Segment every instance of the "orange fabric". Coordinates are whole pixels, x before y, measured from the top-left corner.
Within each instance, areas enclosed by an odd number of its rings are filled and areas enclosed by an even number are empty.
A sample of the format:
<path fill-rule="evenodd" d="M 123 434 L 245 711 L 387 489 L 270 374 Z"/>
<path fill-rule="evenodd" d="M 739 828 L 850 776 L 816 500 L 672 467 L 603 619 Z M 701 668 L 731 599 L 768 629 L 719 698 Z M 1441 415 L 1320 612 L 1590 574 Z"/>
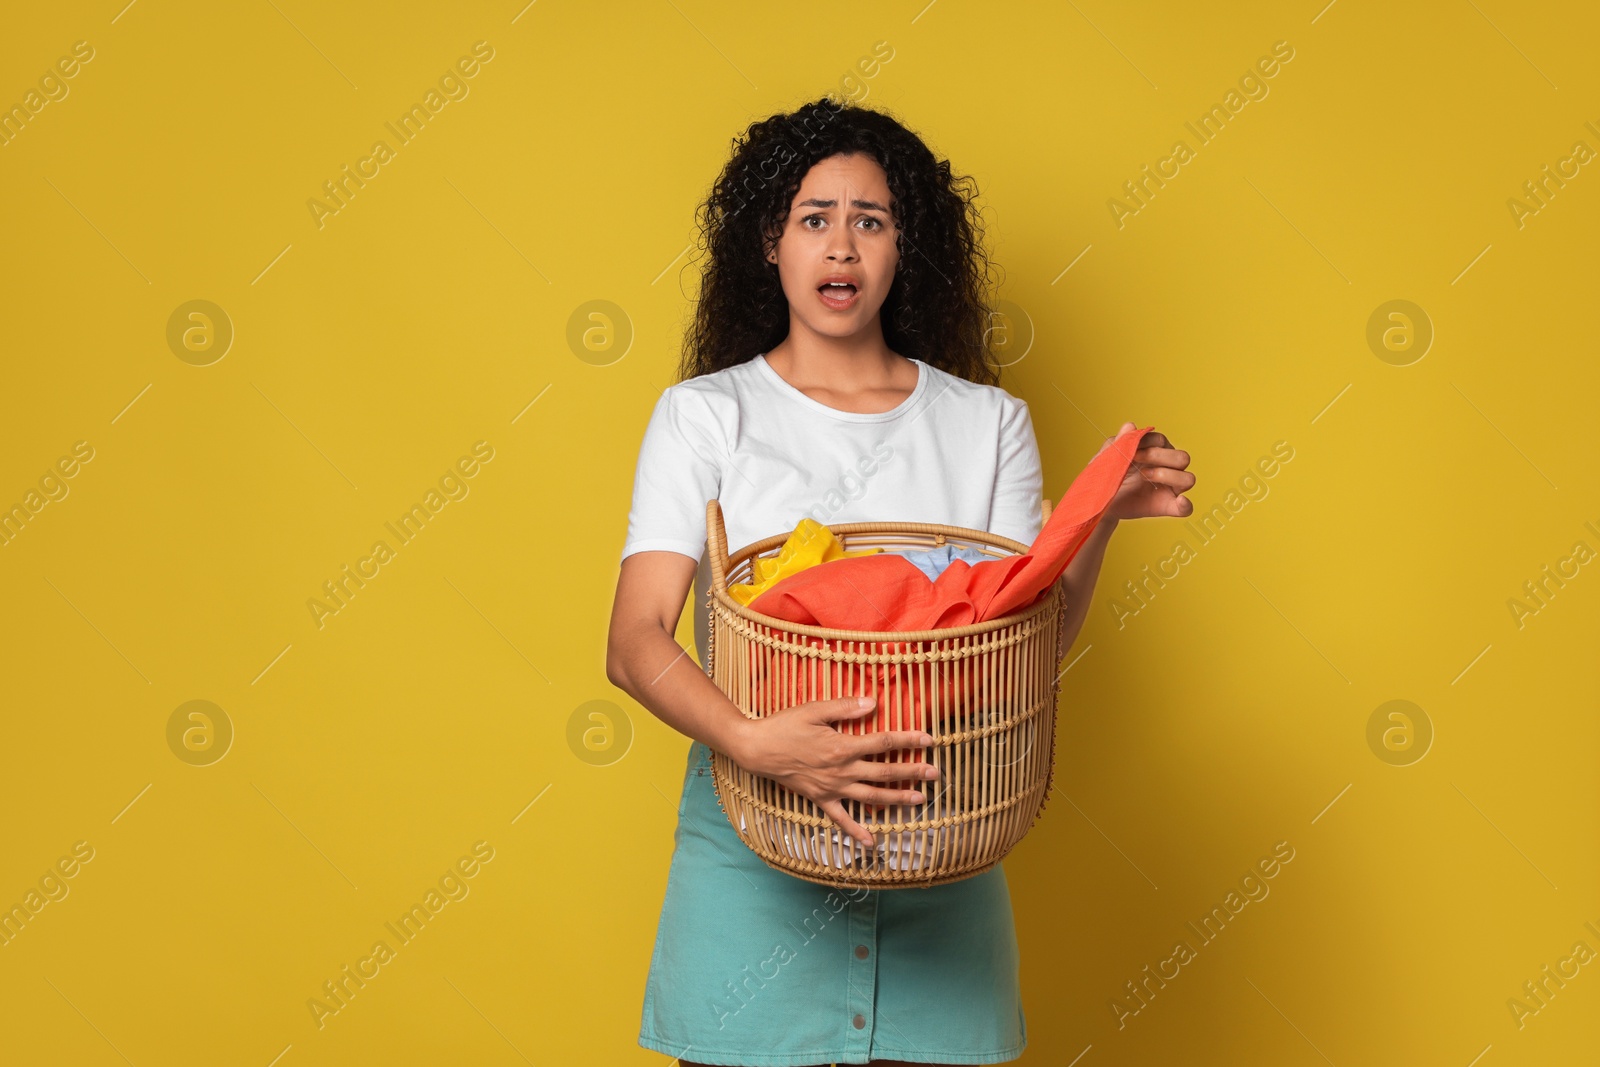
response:
<path fill-rule="evenodd" d="M 1134 428 L 1120 434 L 1080 472 L 1026 554 L 971 564 L 957 558 L 933 581 L 901 554 L 887 553 L 824 561 L 781 579 L 750 602 L 749 609 L 778 619 L 845 630 L 899 632 L 948 628 L 996 619 L 1027 607 L 1052 587 L 1091 534 L 1121 486 L 1142 438 L 1154 427 Z M 959 697 L 967 708 L 975 705 L 973 690 L 957 695 L 947 677 L 940 694 L 924 693 L 923 673 L 913 664 L 865 668 L 836 666 L 833 693 L 878 693 L 878 715 L 835 724 L 844 732 L 858 735 L 889 730 L 933 731 L 923 712 L 928 697 L 939 707 L 952 707 Z M 893 753 L 895 762 L 926 763 L 923 749 Z M 904 781 L 883 783 L 889 789 L 921 788 L 938 782 Z M 759 683 L 766 674 L 752 647 L 752 676 Z M 876 644 L 875 651 L 899 651 L 899 643 L 888 640 Z M 825 644 L 820 638 L 807 638 L 814 647 Z"/>

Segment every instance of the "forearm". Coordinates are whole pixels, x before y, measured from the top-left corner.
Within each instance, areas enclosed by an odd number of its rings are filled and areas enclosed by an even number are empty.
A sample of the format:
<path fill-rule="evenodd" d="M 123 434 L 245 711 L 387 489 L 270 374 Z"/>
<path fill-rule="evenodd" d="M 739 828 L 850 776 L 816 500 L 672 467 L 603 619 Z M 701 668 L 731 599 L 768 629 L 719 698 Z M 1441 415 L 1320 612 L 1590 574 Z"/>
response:
<path fill-rule="evenodd" d="M 658 625 L 640 624 L 619 637 L 608 657 L 608 678 L 676 731 L 738 760 L 749 721 L 678 642 Z"/>
<path fill-rule="evenodd" d="M 1063 622 L 1066 632 L 1066 649 L 1072 648 L 1086 618 L 1109 540 L 1119 521 L 1103 517 L 1082 547 L 1064 572 L 1064 585 L 1067 598 Z"/>

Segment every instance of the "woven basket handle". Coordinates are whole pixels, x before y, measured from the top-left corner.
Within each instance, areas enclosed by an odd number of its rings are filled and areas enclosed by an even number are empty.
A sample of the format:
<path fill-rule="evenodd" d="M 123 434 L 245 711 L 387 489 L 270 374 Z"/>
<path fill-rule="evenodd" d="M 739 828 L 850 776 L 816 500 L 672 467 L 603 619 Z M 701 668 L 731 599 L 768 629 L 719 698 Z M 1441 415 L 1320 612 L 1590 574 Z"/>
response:
<path fill-rule="evenodd" d="M 712 589 L 727 594 L 726 579 L 729 568 L 726 534 L 720 503 L 715 497 L 708 501 L 706 508 L 706 524 L 709 556 L 712 574 Z"/>

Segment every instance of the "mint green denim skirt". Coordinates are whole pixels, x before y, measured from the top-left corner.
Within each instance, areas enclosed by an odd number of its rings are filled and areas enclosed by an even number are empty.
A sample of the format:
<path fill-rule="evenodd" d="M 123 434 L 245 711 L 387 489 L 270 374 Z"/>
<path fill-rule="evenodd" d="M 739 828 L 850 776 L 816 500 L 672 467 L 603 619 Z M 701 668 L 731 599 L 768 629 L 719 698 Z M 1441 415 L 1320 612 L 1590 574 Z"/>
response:
<path fill-rule="evenodd" d="M 647 1049 L 705 1064 L 795 1067 L 823 1064 L 864 1064 L 875 1058 L 942 1064 L 989 1064 L 1018 1059 L 1027 1044 L 1019 985 L 1019 953 L 1003 863 L 978 876 L 939 886 L 888 890 L 832 889 L 771 869 L 744 843 L 716 801 L 708 746 L 695 741 L 690 746 L 667 885 L 646 985 L 638 1043 Z"/>

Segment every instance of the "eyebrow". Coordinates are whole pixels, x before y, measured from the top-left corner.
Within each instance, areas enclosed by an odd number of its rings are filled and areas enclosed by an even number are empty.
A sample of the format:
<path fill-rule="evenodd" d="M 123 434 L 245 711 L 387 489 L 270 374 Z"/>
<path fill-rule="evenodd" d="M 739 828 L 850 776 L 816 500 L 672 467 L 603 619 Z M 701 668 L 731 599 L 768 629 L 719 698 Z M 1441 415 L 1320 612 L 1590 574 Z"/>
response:
<path fill-rule="evenodd" d="M 889 213 L 889 208 L 874 201 L 861 199 L 852 199 L 852 206 L 859 209 L 874 210 Z M 830 208 L 836 206 L 838 202 L 836 199 L 823 199 L 814 197 L 800 202 L 797 206 L 802 207 L 811 206 L 823 208 Z"/>

